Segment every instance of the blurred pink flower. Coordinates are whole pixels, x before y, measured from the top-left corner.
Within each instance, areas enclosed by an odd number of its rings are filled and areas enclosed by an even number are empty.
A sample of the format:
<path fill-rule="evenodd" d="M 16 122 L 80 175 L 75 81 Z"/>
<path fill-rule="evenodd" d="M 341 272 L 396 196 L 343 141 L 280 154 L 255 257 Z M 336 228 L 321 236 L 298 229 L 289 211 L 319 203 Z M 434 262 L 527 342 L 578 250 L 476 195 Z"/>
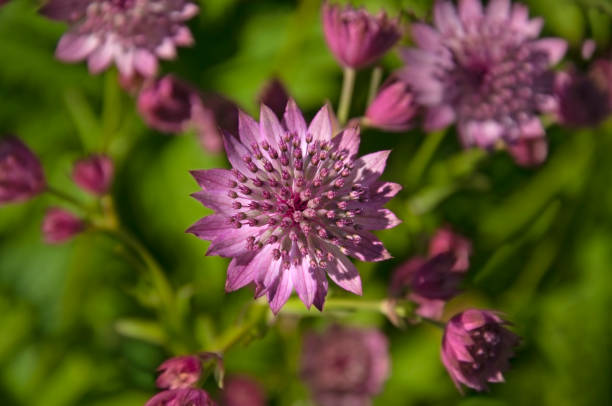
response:
<path fill-rule="evenodd" d="M 610 84 L 603 85 L 593 74 L 586 74 L 573 70 L 557 73 L 555 84 L 555 91 L 558 101 L 557 119 L 561 123 L 567 126 L 574 127 L 595 127 L 612 113 L 609 90 Z"/>
<path fill-rule="evenodd" d="M 539 137 L 537 138 L 520 140 L 508 146 L 508 150 L 517 165 L 524 167 L 535 167 L 543 164 L 546 160 L 548 153 L 548 143 L 545 137 Z"/>
<path fill-rule="evenodd" d="M 390 360 L 388 350 L 388 342 L 385 336 L 377 330 L 334 326 L 322 334 L 311 333 L 305 336 L 303 346 L 301 362 L 301 376 L 311 391 L 320 406 L 347 406 L 369 405 L 372 397 L 380 392 L 390 372 Z"/>
<path fill-rule="evenodd" d="M 0 205 L 16 202 L 20 202 L 28 200 L 44 191 L 46 187 L 46 182 L 41 164 L 38 159 L 26 145 L 17 138 L 13 136 L 5 136 L 0 139 Z"/>
<path fill-rule="evenodd" d="M 429 248 L 429 253 L 430 257 L 443 253 L 450 252 L 454 254 L 456 259 L 452 269 L 454 271 L 466 271 L 469 267 L 469 258 L 472 253 L 472 245 L 469 239 L 461 235 L 456 233 L 449 227 L 443 227 L 438 229 L 430 241 Z"/>
<path fill-rule="evenodd" d="M 221 406 L 266 406 L 266 399 L 264 391 L 256 381 L 246 376 L 233 376 L 226 380 L 224 387 L 222 398 Z"/>
<path fill-rule="evenodd" d="M 456 315 L 447 323 L 442 342 L 441 355 L 442 361 L 458 389 L 462 391 L 461 383 L 478 391 L 488 390 L 488 383 L 503 382 L 503 374 L 509 367 L 509 360 L 513 355 L 513 348 L 519 344 L 519 337 L 505 328 L 508 323 L 500 318 L 495 312 L 480 310 L 470 309 Z"/>
<path fill-rule="evenodd" d="M 366 121 L 368 125 L 389 131 L 402 132 L 411 128 L 414 124 L 414 119 L 419 107 L 415 103 L 414 96 L 408 84 L 392 76 L 382 87 L 368 108 L 365 115 Z"/>
<path fill-rule="evenodd" d="M 349 5 L 343 6 L 325 1 L 322 9 L 324 34 L 328 45 L 335 57 L 342 66 L 354 68 L 363 68 L 375 62 L 387 52 L 400 38 L 402 34 L 397 19 L 389 19 L 383 11 L 377 16 L 373 16 L 364 9 L 356 9 Z"/>
<path fill-rule="evenodd" d="M 177 389 L 190 387 L 197 383 L 200 378 L 202 370 L 200 359 L 196 356 L 179 356 L 167 360 L 160 365 L 157 370 L 161 372 L 156 381 L 157 387 L 165 389 Z"/>
<path fill-rule="evenodd" d="M 146 402 L 145 406 L 216 406 L 216 404 L 208 394 L 208 393 L 201 389 L 188 388 L 168 390 L 159 393 Z"/>
<path fill-rule="evenodd" d="M 68 211 L 60 208 L 49 208 L 44 217 L 42 225 L 42 230 L 45 242 L 49 244 L 57 244 L 62 243 L 70 239 L 85 229 L 85 223 L 75 215 Z"/>
<path fill-rule="evenodd" d="M 277 78 L 273 78 L 267 82 L 261 91 L 258 96 L 258 104 L 263 104 L 267 106 L 276 114 L 279 119 L 282 119 L 286 106 L 289 100 L 289 94 L 283 83 Z"/>
<path fill-rule="evenodd" d="M 194 42 L 185 22 L 199 12 L 197 6 L 185 0 L 51 0 L 39 11 L 45 16 L 68 23 L 70 27 L 60 40 L 56 50 L 56 58 L 66 62 L 76 62 L 87 59 L 90 72 L 95 74 L 105 70 L 114 62 L 122 75 L 127 78 L 137 74 L 147 77 L 154 77 L 158 69 L 158 59 L 175 59 L 177 46 L 189 46 Z"/>
<path fill-rule="evenodd" d="M 81 188 L 92 194 L 101 196 L 107 194 L 113 180 L 114 170 L 113 162 L 110 157 L 103 155 L 92 155 L 76 162 L 73 168 L 72 176 L 75 183 Z"/>

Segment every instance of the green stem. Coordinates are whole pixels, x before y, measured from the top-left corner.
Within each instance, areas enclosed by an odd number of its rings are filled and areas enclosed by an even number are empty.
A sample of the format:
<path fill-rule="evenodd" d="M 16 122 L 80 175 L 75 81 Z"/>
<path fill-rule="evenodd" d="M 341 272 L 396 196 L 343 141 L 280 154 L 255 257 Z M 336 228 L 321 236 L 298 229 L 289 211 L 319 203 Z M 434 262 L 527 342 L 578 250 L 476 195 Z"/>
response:
<path fill-rule="evenodd" d="M 369 93 L 368 92 L 367 106 L 370 106 L 376 96 L 379 87 L 382 79 L 383 69 L 379 65 L 373 69 L 370 80 Z"/>
<path fill-rule="evenodd" d="M 252 302 L 250 306 L 250 311 L 245 321 L 234 326 L 227 330 L 217 339 L 212 347 L 212 352 L 223 353 L 240 342 L 250 334 L 252 334 L 254 330 L 264 319 L 268 312 L 267 304 L 262 304 L 258 302 Z"/>
<path fill-rule="evenodd" d="M 439 328 L 443 330 L 445 329 L 446 325 L 445 323 L 441 321 L 428 318 L 424 317 L 419 318 L 424 322 Z"/>
<path fill-rule="evenodd" d="M 332 312 L 340 312 L 365 311 L 385 313 L 385 300 L 366 300 L 347 298 L 332 298 L 326 299 L 323 313 L 313 309 L 308 310 L 298 298 L 290 298 L 283 307 L 280 314 L 307 316 L 323 316 L 327 313 Z"/>
<path fill-rule="evenodd" d="M 350 109 L 355 81 L 356 74 L 356 70 L 347 66 L 344 70 L 343 83 L 342 88 L 341 95 L 338 108 L 338 118 L 340 125 L 344 125 L 347 122 Z"/>
<path fill-rule="evenodd" d="M 48 193 L 75 206 L 80 208 L 87 209 L 87 207 L 80 201 L 76 198 L 69 194 L 65 192 L 50 186 L 47 186 L 46 191 Z"/>
<path fill-rule="evenodd" d="M 427 134 L 410 163 L 406 172 L 406 185 L 409 187 L 414 187 L 418 185 L 422 176 L 442 141 L 447 131 L 446 129 Z"/>
<path fill-rule="evenodd" d="M 576 0 L 577 3 L 582 5 L 586 7 L 591 7 L 599 9 L 602 12 L 608 15 L 608 16 L 612 16 L 612 4 L 602 0 Z"/>

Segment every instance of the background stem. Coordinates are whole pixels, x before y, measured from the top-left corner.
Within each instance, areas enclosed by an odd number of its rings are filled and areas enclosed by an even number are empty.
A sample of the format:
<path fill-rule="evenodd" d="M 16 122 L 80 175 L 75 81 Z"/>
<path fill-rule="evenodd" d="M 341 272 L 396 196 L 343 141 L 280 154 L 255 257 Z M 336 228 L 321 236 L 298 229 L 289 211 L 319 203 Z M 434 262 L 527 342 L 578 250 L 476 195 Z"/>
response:
<path fill-rule="evenodd" d="M 347 121 L 350 109 L 353 92 L 356 73 L 355 69 L 348 67 L 344 68 L 343 84 L 342 87 L 341 95 L 338 108 L 338 118 L 340 125 L 344 125 Z"/>

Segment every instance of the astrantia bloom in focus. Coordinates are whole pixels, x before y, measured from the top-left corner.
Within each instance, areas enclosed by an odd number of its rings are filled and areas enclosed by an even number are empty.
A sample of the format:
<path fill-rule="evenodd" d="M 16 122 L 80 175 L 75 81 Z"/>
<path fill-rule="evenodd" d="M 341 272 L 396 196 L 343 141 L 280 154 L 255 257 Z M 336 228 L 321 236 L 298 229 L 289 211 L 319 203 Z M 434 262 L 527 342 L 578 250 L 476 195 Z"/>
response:
<path fill-rule="evenodd" d="M 222 396 L 222 406 L 266 406 L 266 400 L 265 395 L 260 385 L 252 379 L 245 376 L 233 376 L 226 380 Z"/>
<path fill-rule="evenodd" d="M 43 218 L 42 230 L 45 242 L 49 244 L 57 244 L 65 242 L 84 230 L 85 224 L 82 220 L 72 213 L 66 210 L 59 208 L 50 208 L 46 213 L 44 219 Z"/>
<path fill-rule="evenodd" d="M 26 145 L 17 138 L 12 136 L 5 136 L 0 139 L 0 205 L 7 203 L 25 201 L 39 194 L 45 190 L 46 186 L 46 182 L 42 168 L 38 159 Z"/>
<path fill-rule="evenodd" d="M 69 31 L 62 36 L 56 50 L 56 58 L 66 62 L 76 62 L 87 59 L 90 72 L 98 74 L 114 62 L 117 66 L 121 75 L 127 78 L 137 74 L 147 77 L 155 76 L 158 68 L 158 59 L 175 59 L 177 46 L 190 46 L 194 41 L 184 22 L 197 14 L 198 6 L 184 0 L 51 0 L 41 10 L 42 14 L 50 18 L 66 22 L 70 25 Z"/>
<path fill-rule="evenodd" d="M 329 47 L 336 58 L 342 66 L 353 68 L 362 68 L 373 63 L 386 53 L 401 37 L 398 19 L 389 19 L 383 11 L 377 16 L 373 16 L 364 9 L 355 9 L 349 5 L 343 6 L 326 2 L 323 6 L 323 27 L 326 40 Z"/>
<path fill-rule="evenodd" d="M 462 384 L 479 391 L 486 390 L 488 383 L 503 382 L 503 374 L 509 367 L 509 360 L 513 355 L 513 349 L 519 342 L 519 337 L 504 327 L 509 324 L 500 318 L 495 312 L 471 309 L 454 316 L 447 324 L 442 341 L 441 358 L 446 368 L 460 392 Z"/>
<path fill-rule="evenodd" d="M 413 126 L 414 120 L 418 107 L 415 102 L 413 93 L 407 83 L 392 77 L 381 89 L 368 108 L 365 115 L 366 121 L 368 125 L 390 131 L 394 131 L 401 132 L 409 129 Z"/>
<path fill-rule="evenodd" d="M 102 155 L 93 155 L 75 163 L 73 170 L 73 180 L 78 186 L 92 194 L 101 196 L 107 193 L 112 183 L 114 171 L 114 166 L 112 161 L 108 156 Z"/>
<path fill-rule="evenodd" d="M 349 328 L 336 326 L 321 335 L 312 333 L 306 336 L 303 344 L 301 373 L 302 377 L 320 406 L 368 406 L 371 402 L 371 398 L 381 391 L 382 387 L 388 376 L 390 368 L 390 360 L 388 352 L 388 341 L 382 333 L 374 329 L 367 329 Z"/>
<path fill-rule="evenodd" d="M 162 363 L 157 369 L 161 372 L 156 381 L 157 387 L 167 389 L 174 389 L 187 388 L 193 386 L 200 378 L 202 370 L 200 359 L 196 356 L 182 356 L 169 359 Z"/>
<path fill-rule="evenodd" d="M 529 19 L 526 6 L 519 4 L 511 4 L 509 0 L 491 0 L 484 11 L 480 0 L 461 0 L 457 10 L 449 0 L 437 0 L 434 10 L 434 27 L 423 24 L 413 24 L 413 37 L 418 47 L 405 50 L 403 54 L 406 65 L 402 76 L 413 88 L 417 101 L 427 109 L 425 124 L 427 130 L 441 129 L 456 121 L 462 143 L 466 146 L 492 147 L 500 140 L 511 143 L 523 138 L 540 137 L 545 133 L 537 114 L 552 110 L 554 106 L 553 88 L 554 76 L 549 67 L 559 62 L 565 53 L 567 45 L 565 41 L 559 38 L 537 39 L 543 23 L 541 19 Z"/>
<path fill-rule="evenodd" d="M 179 389 L 169 390 L 159 393 L 150 399 L 144 406 L 216 406 L 216 403 L 211 398 L 208 393 L 201 389 L 189 388 Z"/>
<path fill-rule="evenodd" d="M 394 227 L 400 222 L 394 214 L 381 207 L 401 189 L 399 185 L 378 180 L 384 169 L 389 151 L 376 152 L 360 158 L 356 157 L 360 139 L 357 128 L 347 129 L 332 139 L 332 117 L 327 107 L 322 107 L 308 127 L 295 102 L 289 101 L 282 124 L 268 107 L 262 106 L 260 124 L 241 112 L 239 116 L 239 139 L 227 134 L 224 138 L 225 148 L 233 170 L 218 169 L 194 171 L 193 175 L 203 189 L 192 196 L 217 212 L 197 222 L 188 231 L 203 239 L 212 240 L 208 254 L 233 258 L 228 269 L 226 291 L 233 291 L 251 283 L 255 284 L 257 297 L 267 295 L 272 311 L 277 313 L 295 289 L 307 308 L 313 304 L 322 310 L 328 286 L 326 274 L 340 287 L 359 295 L 362 291 L 359 274 L 347 255 L 366 261 L 381 261 L 391 257 L 382 244 L 370 231 Z"/>

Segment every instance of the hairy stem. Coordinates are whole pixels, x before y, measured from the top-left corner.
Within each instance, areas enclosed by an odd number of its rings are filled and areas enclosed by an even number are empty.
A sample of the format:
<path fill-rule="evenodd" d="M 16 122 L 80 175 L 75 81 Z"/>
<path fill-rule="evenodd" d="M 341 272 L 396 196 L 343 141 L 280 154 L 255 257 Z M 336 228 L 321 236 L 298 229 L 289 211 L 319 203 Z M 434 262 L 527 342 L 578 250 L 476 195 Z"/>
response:
<path fill-rule="evenodd" d="M 348 67 L 344 68 L 343 84 L 337 114 L 340 125 L 343 125 L 347 122 L 350 109 L 355 81 L 356 73 L 355 69 Z"/>

